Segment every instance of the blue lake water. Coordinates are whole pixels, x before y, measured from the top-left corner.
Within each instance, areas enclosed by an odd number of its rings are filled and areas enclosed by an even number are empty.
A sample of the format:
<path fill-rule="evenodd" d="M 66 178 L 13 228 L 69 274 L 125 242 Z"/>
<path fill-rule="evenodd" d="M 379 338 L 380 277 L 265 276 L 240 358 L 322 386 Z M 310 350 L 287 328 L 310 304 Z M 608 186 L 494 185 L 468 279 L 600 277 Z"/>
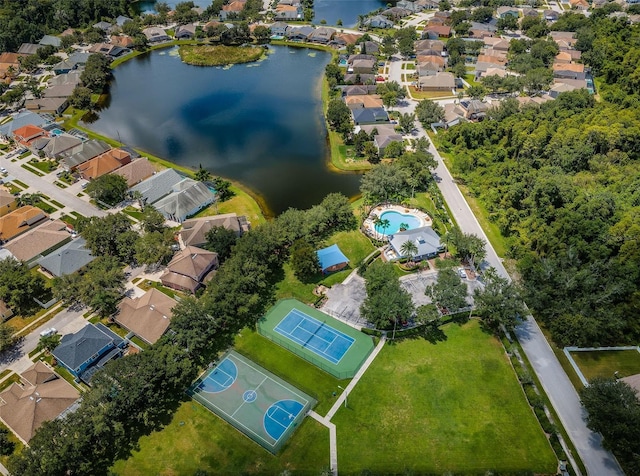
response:
<path fill-rule="evenodd" d="M 214 174 L 236 180 L 253 190 L 263 199 L 267 209 L 276 214 L 290 207 L 307 208 L 318 203 L 330 192 L 341 192 L 349 197 L 358 194 L 360 174 L 336 173 L 327 168 L 329 154 L 320 98 L 320 78 L 331 55 L 319 51 L 287 47 L 271 47 L 272 52 L 265 60 L 247 65 L 236 65 L 228 69 L 212 67 L 197 67 L 184 64 L 177 55 L 177 48 L 173 47 L 137 57 L 115 68 L 109 98 L 97 121 L 86 126 L 180 165 L 197 168 L 200 163 Z"/>
<path fill-rule="evenodd" d="M 344 27 L 352 27 L 356 25 L 358 20 L 358 15 L 362 15 L 386 6 L 386 2 L 379 0 L 314 0 L 314 6 L 315 14 L 314 19 L 314 23 L 318 24 L 322 19 L 326 20 L 328 24 L 334 25 L 338 19 L 341 19 Z M 147 1 L 141 1 L 136 4 L 141 13 L 155 13 L 155 2 Z M 204 9 L 211 5 L 211 0 L 193 0 L 195 5 Z M 178 1 L 171 0 L 167 2 L 170 8 L 174 8 Z"/>

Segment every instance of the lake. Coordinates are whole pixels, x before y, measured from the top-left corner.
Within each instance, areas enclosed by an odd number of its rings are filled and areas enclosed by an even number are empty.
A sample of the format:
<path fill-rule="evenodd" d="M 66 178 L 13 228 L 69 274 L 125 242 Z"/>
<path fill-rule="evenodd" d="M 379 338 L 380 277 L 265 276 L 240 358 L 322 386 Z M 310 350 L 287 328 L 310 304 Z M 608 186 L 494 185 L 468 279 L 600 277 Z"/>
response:
<path fill-rule="evenodd" d="M 336 173 L 328 170 L 329 151 L 320 95 L 321 77 L 330 57 L 329 53 L 301 48 L 272 46 L 267 59 L 247 65 L 237 65 L 227 68 L 190 66 L 181 62 L 176 47 L 155 51 L 128 61 L 116 68 L 106 107 L 99 113 L 99 119 L 87 127 L 180 165 L 197 168 L 199 163 L 214 174 L 241 182 L 261 197 L 270 212 L 277 214 L 290 207 L 307 208 L 318 203 L 330 192 L 340 192 L 351 197 L 358 193 L 360 174 Z"/>
<path fill-rule="evenodd" d="M 323 19 L 330 25 L 334 25 L 338 19 L 342 20 L 344 27 L 352 27 L 356 25 L 358 20 L 358 15 L 363 15 L 386 6 L 386 2 L 379 0 L 314 0 L 314 6 L 315 14 L 314 23 L 318 24 Z M 138 10 L 143 13 L 155 13 L 155 2 L 149 1 L 141 1 L 136 3 Z M 195 5 L 204 9 L 211 5 L 211 0 L 194 0 Z M 181 2 L 171 0 L 167 2 L 170 8 L 174 8 L 176 4 Z"/>

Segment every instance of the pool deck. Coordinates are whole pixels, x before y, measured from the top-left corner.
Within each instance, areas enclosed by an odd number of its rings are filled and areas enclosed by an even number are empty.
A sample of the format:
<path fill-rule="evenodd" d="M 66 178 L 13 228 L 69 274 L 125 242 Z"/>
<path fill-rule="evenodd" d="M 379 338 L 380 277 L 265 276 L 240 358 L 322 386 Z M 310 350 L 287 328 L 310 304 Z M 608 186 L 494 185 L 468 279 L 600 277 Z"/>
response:
<path fill-rule="evenodd" d="M 427 213 L 415 208 L 410 209 L 400 205 L 381 205 L 372 209 L 369 215 L 363 224 L 363 230 L 368 236 L 381 241 L 388 241 L 390 235 L 378 232 L 375 228 L 375 220 L 381 216 L 384 212 L 393 211 L 403 214 L 409 214 L 415 216 L 420 222 L 419 227 L 432 226 L 432 219 Z"/>

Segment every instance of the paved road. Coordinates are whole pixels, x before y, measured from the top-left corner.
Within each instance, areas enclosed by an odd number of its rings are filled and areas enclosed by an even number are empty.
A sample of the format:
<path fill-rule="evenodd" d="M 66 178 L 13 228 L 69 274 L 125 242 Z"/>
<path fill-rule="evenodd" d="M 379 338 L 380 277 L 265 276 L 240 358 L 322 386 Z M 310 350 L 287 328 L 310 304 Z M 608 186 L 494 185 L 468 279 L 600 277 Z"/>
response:
<path fill-rule="evenodd" d="M 29 159 L 27 158 L 13 162 L 4 155 L 0 160 L 0 165 L 6 168 L 10 177 L 13 177 L 30 186 L 26 193 L 42 193 L 62 204 L 69 208 L 70 211 L 75 211 L 85 216 L 105 216 L 106 212 L 100 210 L 89 203 L 76 196 L 79 190 L 79 184 L 73 187 L 62 189 L 53 184 L 55 176 L 55 172 L 44 177 L 40 177 L 21 167 L 21 163 L 26 163 Z"/>
<path fill-rule="evenodd" d="M 587 470 L 588 475 L 596 476 L 619 475 L 624 474 L 612 454 L 603 448 L 601 435 L 588 429 L 585 422 L 585 411 L 581 404 L 577 393 L 556 357 L 535 320 L 531 316 L 515 330 L 523 349 Z M 452 213 L 464 233 L 473 233 L 484 239 L 487 244 L 487 252 L 486 263 L 496 269 L 500 275 L 510 279 L 500 259 L 485 234 L 434 145 L 429 138 L 431 152 L 439 164 L 434 171 L 441 180 L 438 185 Z M 399 82 L 402 71 L 399 57 L 390 63 L 390 78 Z M 410 100 L 395 109 L 404 112 L 413 111 L 417 102 Z M 417 122 L 418 136 L 426 136 L 424 129 Z"/>

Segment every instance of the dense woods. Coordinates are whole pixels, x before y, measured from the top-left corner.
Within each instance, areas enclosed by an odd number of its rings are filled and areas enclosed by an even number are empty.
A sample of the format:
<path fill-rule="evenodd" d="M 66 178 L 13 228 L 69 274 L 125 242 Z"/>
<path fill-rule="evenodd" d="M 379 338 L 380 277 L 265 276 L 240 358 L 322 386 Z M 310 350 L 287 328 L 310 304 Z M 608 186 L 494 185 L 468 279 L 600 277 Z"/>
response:
<path fill-rule="evenodd" d="M 640 177 L 640 108 L 637 85 L 631 84 L 638 73 L 640 62 L 632 59 L 640 55 L 640 28 L 618 20 L 595 16 L 589 25 L 575 24 L 583 57 L 602 81 L 600 102 L 583 90 L 560 95 L 558 99 L 539 106 L 527 106 L 520 110 L 515 100 L 508 100 L 491 112 L 489 120 L 475 124 L 464 124 L 448 131 L 442 139 L 442 145 L 454 155 L 454 172 L 468 184 L 470 191 L 482 201 L 507 243 L 509 257 L 516 259 L 524 283 L 526 302 L 551 331 L 554 339 L 561 345 L 591 345 L 636 342 L 640 335 Z"/>

